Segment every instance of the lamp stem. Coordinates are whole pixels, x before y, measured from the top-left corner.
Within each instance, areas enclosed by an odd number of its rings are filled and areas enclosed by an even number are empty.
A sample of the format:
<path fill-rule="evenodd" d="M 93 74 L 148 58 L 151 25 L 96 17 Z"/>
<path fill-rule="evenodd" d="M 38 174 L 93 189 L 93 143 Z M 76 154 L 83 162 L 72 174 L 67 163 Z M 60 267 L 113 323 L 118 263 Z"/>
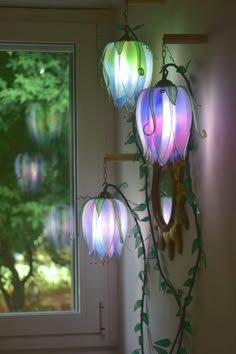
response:
<path fill-rule="evenodd" d="M 125 23 L 126 29 L 128 26 L 128 0 L 125 0 L 125 8 L 124 13 Z"/>
<path fill-rule="evenodd" d="M 163 36 L 162 51 L 162 69 L 165 65 L 166 51 L 166 47 L 164 39 L 164 38 Z"/>
<path fill-rule="evenodd" d="M 103 167 L 103 185 L 106 185 L 107 183 L 107 169 L 106 158 L 104 158 Z"/>

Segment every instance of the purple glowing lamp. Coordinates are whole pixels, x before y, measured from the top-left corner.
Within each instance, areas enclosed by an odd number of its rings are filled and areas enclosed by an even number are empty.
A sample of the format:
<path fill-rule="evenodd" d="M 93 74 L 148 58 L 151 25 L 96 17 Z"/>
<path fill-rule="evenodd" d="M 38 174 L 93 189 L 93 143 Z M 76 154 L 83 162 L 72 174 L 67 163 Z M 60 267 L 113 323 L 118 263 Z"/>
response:
<path fill-rule="evenodd" d="M 120 200 L 111 198 L 109 194 L 103 192 L 100 196 L 87 201 L 84 206 L 82 216 L 82 229 L 84 238 L 87 244 L 90 256 L 95 257 L 97 254 L 103 261 L 107 258 L 111 258 L 113 255 L 120 256 L 126 236 L 127 231 L 128 217 L 127 210 L 123 203 Z"/>
<path fill-rule="evenodd" d="M 192 122 L 192 108 L 188 91 L 183 87 L 177 87 L 168 80 L 162 80 L 154 87 L 142 91 L 138 98 L 136 110 L 136 116 L 137 128 L 144 152 L 147 158 L 152 162 L 158 161 L 160 165 L 164 165 L 170 160 L 174 163 L 180 159 L 185 157 L 187 145 L 189 139 Z"/>

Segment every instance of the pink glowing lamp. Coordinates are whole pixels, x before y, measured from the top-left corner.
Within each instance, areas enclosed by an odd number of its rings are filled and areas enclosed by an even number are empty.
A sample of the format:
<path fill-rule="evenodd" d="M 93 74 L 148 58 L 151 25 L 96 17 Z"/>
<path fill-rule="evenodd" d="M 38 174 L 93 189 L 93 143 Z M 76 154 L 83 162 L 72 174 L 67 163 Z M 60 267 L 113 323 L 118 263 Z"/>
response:
<path fill-rule="evenodd" d="M 152 162 L 158 161 L 160 165 L 164 165 L 170 160 L 174 163 L 180 159 L 185 158 L 187 145 L 189 139 L 192 122 L 192 107 L 187 90 L 183 87 L 177 87 L 168 80 L 161 80 L 156 86 L 142 91 L 138 98 L 136 110 L 136 117 L 137 127 L 144 153 L 148 159 Z"/>

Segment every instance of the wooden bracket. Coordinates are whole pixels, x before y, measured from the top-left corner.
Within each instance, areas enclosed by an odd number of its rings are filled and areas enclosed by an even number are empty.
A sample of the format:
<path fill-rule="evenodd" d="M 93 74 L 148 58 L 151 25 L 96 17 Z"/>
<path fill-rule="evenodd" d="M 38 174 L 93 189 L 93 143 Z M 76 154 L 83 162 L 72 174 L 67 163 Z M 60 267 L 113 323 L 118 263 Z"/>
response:
<path fill-rule="evenodd" d="M 208 43 L 208 34 L 164 34 L 163 37 L 163 43 L 166 44 L 199 44 Z"/>

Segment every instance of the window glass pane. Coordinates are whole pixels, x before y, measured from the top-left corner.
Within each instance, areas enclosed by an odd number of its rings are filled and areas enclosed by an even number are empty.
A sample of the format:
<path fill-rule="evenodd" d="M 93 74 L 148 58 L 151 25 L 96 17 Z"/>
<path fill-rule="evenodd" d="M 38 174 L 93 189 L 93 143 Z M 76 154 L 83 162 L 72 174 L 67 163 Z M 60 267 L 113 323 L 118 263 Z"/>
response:
<path fill-rule="evenodd" d="M 70 104 L 71 100 L 70 77 L 72 53 L 68 52 L 44 51 L 33 50 L 27 51 L 0 51 L 0 238 L 0 313 L 14 312 L 57 311 L 68 311 L 74 307 L 72 286 L 74 275 L 72 241 L 73 237 L 72 180 L 70 175 L 71 165 L 71 114 Z"/>

